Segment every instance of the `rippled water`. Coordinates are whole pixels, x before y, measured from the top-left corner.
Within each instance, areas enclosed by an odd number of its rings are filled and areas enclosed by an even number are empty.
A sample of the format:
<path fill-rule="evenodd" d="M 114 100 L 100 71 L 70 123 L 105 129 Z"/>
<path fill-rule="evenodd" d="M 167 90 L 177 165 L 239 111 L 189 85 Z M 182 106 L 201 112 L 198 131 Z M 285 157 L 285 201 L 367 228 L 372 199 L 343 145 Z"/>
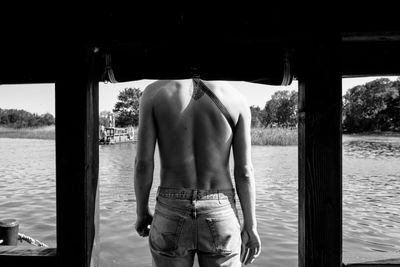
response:
<path fill-rule="evenodd" d="M 253 266 L 264 266 L 263 262 L 269 261 L 270 266 L 297 266 L 297 168 L 292 168 L 297 165 L 297 147 L 268 147 L 254 146 L 253 153 L 258 199 L 257 207 L 259 230 L 263 243 L 263 253 L 258 259 L 259 265 L 254 262 Z M 101 225 L 100 229 L 101 247 L 101 266 L 131 266 L 134 262 L 134 266 L 151 266 L 151 259 L 148 247 L 147 239 L 140 238 L 134 231 L 135 213 L 135 199 L 133 191 L 133 165 L 135 150 L 135 144 L 122 144 L 117 146 L 103 146 L 100 150 L 101 201 L 100 210 Z M 150 206 L 154 208 L 154 197 L 159 180 L 156 174 L 150 200 Z M 155 174 L 159 173 L 158 155 L 157 157 Z"/>
<path fill-rule="evenodd" d="M 371 136 L 357 137 L 348 136 L 344 139 L 343 160 L 343 258 L 369 260 L 396 257 L 400 259 L 400 138 Z"/>
<path fill-rule="evenodd" d="M 55 175 L 55 144 L 54 140 L 12 139 L 0 138 L 0 220 L 8 218 L 18 219 L 19 225 L 19 232 L 40 240 L 52 247 L 56 247 L 56 210 Z"/>
<path fill-rule="evenodd" d="M 355 255 L 369 255 L 369 259 L 384 257 L 389 252 L 394 253 L 400 257 L 400 218 L 398 214 L 400 201 L 400 138 L 360 137 L 345 136 L 344 139 L 343 160 L 343 248 L 344 258 L 355 258 Z M 55 168 L 54 141 L 14 139 L 0 139 L 0 218 L 17 218 L 21 223 L 21 231 L 30 234 L 55 247 Z M 253 146 L 253 157 L 257 188 L 257 210 L 259 229 L 263 245 L 262 255 L 251 266 L 297 266 L 297 229 L 298 215 L 297 146 L 271 147 Z M 138 237 L 134 231 L 135 213 L 135 199 L 133 187 L 133 166 L 135 151 L 135 144 L 119 144 L 100 147 L 100 262 L 102 267 L 113 266 L 151 266 L 151 259 L 146 239 Z M 158 183 L 159 163 L 156 162 L 155 176 L 151 199 L 154 199 L 156 187 Z M 154 208 L 154 200 L 149 203 Z"/>

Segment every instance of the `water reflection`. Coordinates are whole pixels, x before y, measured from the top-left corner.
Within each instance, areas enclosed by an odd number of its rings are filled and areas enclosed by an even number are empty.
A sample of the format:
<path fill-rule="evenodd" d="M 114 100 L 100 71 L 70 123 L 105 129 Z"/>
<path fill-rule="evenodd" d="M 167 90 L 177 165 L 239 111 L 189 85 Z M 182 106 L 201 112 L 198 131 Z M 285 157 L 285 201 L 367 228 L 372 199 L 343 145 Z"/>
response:
<path fill-rule="evenodd" d="M 400 200 L 400 138 L 386 138 L 370 136 L 363 137 L 353 136 L 345 136 L 343 140 L 343 235 L 343 254 L 345 261 L 365 261 L 396 257 L 400 257 L 400 255 L 395 256 L 390 253 L 400 253 L 400 234 L 399 230 L 400 224 L 399 210 Z"/>
<path fill-rule="evenodd" d="M 393 138 L 343 136 L 343 253 L 345 260 L 363 255 L 364 259 L 373 260 L 381 258 L 389 258 L 388 253 L 396 253 L 400 259 L 400 218 L 399 214 L 400 198 L 400 138 Z M 5 139 L 0 139 L 0 145 L 2 152 L 0 156 L 0 217 L 13 217 L 24 223 L 21 232 L 34 233 L 35 237 L 55 247 L 55 145 L 53 141 L 15 139 L 11 142 Z M 297 146 L 282 147 L 254 146 L 252 152 L 257 188 L 257 210 L 259 222 L 259 229 L 263 245 L 263 252 L 255 266 L 297 266 L 298 191 L 297 154 Z M 100 146 L 100 258 L 102 267 L 113 266 L 152 266 L 147 240 L 138 236 L 134 230 L 136 200 L 133 185 L 133 165 L 136 148 L 134 144 Z M 154 185 L 150 198 L 150 206 L 154 208 L 154 198 L 158 184 L 159 162 L 156 154 Z"/>
<path fill-rule="evenodd" d="M 369 136 L 365 137 L 361 136 L 345 136 L 344 138 L 343 147 L 344 155 L 349 157 L 366 158 L 377 159 L 400 158 L 400 147 L 399 138 L 389 137 L 384 138 L 380 137 Z"/>
<path fill-rule="evenodd" d="M 400 203 L 400 173 L 399 154 L 400 138 L 379 140 L 369 137 L 350 137 L 344 136 L 343 143 L 343 248 L 345 261 L 366 253 L 370 260 L 389 257 L 387 253 L 399 253 L 400 243 L 398 207 Z M 282 266 L 297 266 L 298 256 L 297 240 L 298 236 L 298 198 L 297 147 L 276 147 L 254 146 L 252 152 L 257 188 L 257 209 L 260 233 L 263 245 L 263 252 L 258 260 L 253 266 Z M 147 240 L 137 236 L 133 229 L 135 217 L 135 197 L 133 193 L 133 160 L 136 146 L 128 143 L 127 145 L 102 147 L 100 151 L 101 201 L 101 256 L 102 266 L 129 266 L 134 262 L 139 266 L 152 266 Z M 157 154 L 154 185 L 158 184 L 159 163 Z M 155 186 L 150 197 L 150 206 L 154 207 Z"/>
<path fill-rule="evenodd" d="M 55 144 L 54 140 L 12 139 L 4 138 L 0 138 L 0 220 L 8 218 L 16 219 L 19 223 L 19 232 L 33 237 L 45 243 L 51 247 L 56 247 L 56 194 L 55 171 Z M 32 246 L 25 242 L 18 245 L 32 248 Z"/>
<path fill-rule="evenodd" d="M 253 157 L 258 196 L 257 207 L 259 230 L 263 244 L 263 252 L 259 259 L 251 266 L 265 266 L 265 262 L 269 261 L 269 266 L 297 266 L 297 147 L 292 147 L 253 147 Z M 100 151 L 100 234 L 101 266 L 133 266 L 151 266 L 151 260 L 147 240 L 139 237 L 134 231 L 135 213 L 135 198 L 133 188 L 133 161 L 136 148 L 134 144 L 122 144 L 117 146 L 101 146 Z M 155 167 L 154 185 L 150 197 L 150 207 L 154 209 L 156 188 L 159 183 L 159 165 L 158 155 L 155 156 Z M 234 163 L 231 159 L 231 168 Z"/>

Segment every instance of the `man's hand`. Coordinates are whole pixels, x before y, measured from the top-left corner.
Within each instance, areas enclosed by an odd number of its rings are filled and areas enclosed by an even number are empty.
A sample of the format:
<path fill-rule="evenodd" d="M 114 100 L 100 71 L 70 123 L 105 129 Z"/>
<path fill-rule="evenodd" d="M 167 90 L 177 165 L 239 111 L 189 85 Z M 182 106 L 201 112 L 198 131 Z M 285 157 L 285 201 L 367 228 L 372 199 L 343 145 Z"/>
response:
<path fill-rule="evenodd" d="M 251 263 L 260 255 L 261 251 L 261 241 L 258 233 L 257 230 L 249 230 L 243 229 L 241 233 L 242 242 L 241 251 L 241 262 L 245 264 L 246 265 Z"/>
<path fill-rule="evenodd" d="M 149 234 L 150 228 L 151 222 L 152 224 L 153 216 L 149 213 L 139 216 L 138 214 L 135 226 L 135 228 L 138 234 L 143 237 L 147 237 Z"/>

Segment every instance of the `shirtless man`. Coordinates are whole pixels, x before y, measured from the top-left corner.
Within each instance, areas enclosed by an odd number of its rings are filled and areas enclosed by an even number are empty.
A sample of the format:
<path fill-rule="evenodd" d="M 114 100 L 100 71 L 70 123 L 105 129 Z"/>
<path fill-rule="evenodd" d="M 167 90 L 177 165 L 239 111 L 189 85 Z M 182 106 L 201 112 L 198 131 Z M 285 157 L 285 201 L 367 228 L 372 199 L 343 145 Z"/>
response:
<path fill-rule="evenodd" d="M 199 79 L 163 80 L 152 83 L 145 89 L 141 98 L 137 150 L 134 181 L 137 204 L 137 215 L 136 230 L 142 237 L 149 235 L 149 243 L 153 259 L 153 266 L 193 266 L 194 256 L 196 252 L 200 266 L 241 266 L 241 262 L 248 265 L 261 253 L 261 244 L 257 229 L 255 206 L 255 186 L 251 155 L 250 125 L 251 121 L 250 109 L 243 96 L 234 88 L 226 82 L 218 81 L 203 81 Z M 153 180 L 155 143 L 158 143 L 161 164 L 160 175 L 160 185 L 157 192 L 157 201 L 153 218 L 148 205 L 149 195 Z M 241 228 L 238 218 L 235 200 L 235 193 L 229 169 L 229 161 L 231 146 L 234 158 L 234 176 L 235 186 L 243 212 L 243 224 Z M 204 89 L 211 91 L 221 102 L 228 114 L 224 115 Z"/>

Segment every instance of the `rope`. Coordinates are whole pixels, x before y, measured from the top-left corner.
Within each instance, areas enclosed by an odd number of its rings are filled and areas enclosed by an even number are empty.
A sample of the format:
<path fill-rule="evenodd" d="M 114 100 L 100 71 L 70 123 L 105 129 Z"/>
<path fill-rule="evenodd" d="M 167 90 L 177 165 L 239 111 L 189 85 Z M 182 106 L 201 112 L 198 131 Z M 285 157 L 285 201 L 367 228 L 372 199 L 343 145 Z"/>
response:
<path fill-rule="evenodd" d="M 113 83 L 117 83 L 117 81 L 115 78 L 111 64 L 111 55 L 109 54 L 105 54 L 105 69 L 102 76 L 102 80 L 106 83 L 110 82 Z"/>
<path fill-rule="evenodd" d="M 20 242 L 25 241 L 29 243 L 30 244 L 40 247 L 48 247 L 47 245 L 42 242 L 38 240 L 34 239 L 33 238 L 20 233 L 18 233 L 18 239 Z"/>
<path fill-rule="evenodd" d="M 290 85 L 292 81 L 292 75 L 290 65 L 290 56 L 288 51 L 287 50 L 284 54 L 283 59 L 283 75 L 282 84 L 280 85 L 286 86 Z"/>

